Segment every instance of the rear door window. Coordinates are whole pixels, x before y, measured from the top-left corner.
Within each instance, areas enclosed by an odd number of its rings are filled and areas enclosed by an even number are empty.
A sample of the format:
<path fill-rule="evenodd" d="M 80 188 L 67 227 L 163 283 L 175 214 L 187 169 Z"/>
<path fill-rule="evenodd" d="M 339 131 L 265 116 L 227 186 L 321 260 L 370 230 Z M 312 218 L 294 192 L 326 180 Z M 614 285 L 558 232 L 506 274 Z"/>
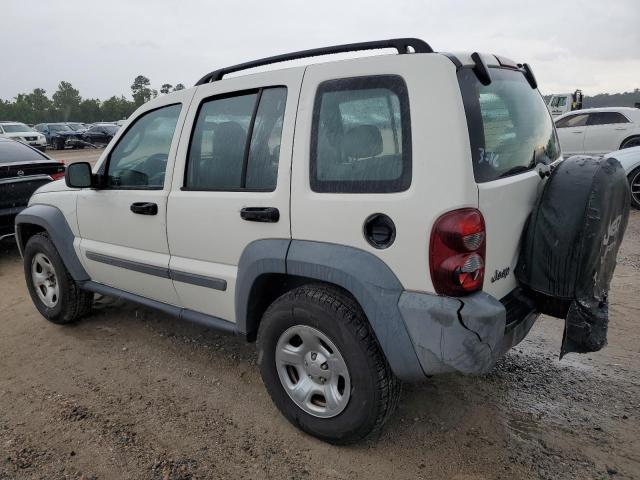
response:
<path fill-rule="evenodd" d="M 229 96 L 215 97 L 204 101 L 200 108 L 190 143 L 184 189 L 206 191 L 235 191 L 239 190 L 272 191 L 276 188 L 281 137 L 287 91 L 286 87 L 273 87 Z"/>
<path fill-rule="evenodd" d="M 331 80 L 323 82 L 318 88 L 314 105 L 311 146 L 310 171 L 310 182 L 312 190 L 318 192 L 363 193 L 388 193 L 406 190 L 411 184 L 411 139 L 409 103 L 406 84 L 400 76 L 382 75 Z"/>
<path fill-rule="evenodd" d="M 589 114 L 589 118 L 588 123 L 589 126 L 628 123 L 628 119 L 621 114 L 617 112 L 595 112 Z"/>
<path fill-rule="evenodd" d="M 471 68 L 461 68 L 458 75 L 464 103 L 472 152 L 472 159 L 475 179 L 478 183 L 490 181 L 524 172 L 533 169 L 537 163 L 551 163 L 560 156 L 559 144 L 551 116 L 542 98 L 537 90 L 532 89 L 521 72 L 507 69 L 491 69 L 492 82 L 488 86 L 482 85 Z"/>

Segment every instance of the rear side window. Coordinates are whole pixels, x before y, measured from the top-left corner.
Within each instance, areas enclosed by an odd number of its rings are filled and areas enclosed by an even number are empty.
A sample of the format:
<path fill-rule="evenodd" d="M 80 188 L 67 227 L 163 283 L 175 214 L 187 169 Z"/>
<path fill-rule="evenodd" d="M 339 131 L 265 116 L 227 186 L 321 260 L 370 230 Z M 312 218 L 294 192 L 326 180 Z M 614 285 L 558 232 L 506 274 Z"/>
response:
<path fill-rule="evenodd" d="M 318 88 L 314 105 L 311 146 L 310 171 L 310 182 L 312 190 L 318 192 L 353 193 L 386 193 L 403 191 L 410 187 L 411 179 L 411 138 L 409 104 L 406 84 L 400 76 L 382 75 L 324 81 Z"/>
<path fill-rule="evenodd" d="M 561 119 L 556 122 L 556 128 L 561 128 L 578 127 L 585 126 L 587 122 L 589 115 L 587 114 L 577 114 L 575 115 L 568 116 Z"/>
<path fill-rule="evenodd" d="M 551 163 L 561 155 L 558 140 L 550 114 L 539 92 L 531 88 L 521 71 L 491 68 L 492 83 L 483 86 L 470 68 L 461 68 L 458 73 L 468 126 L 475 180 L 479 183 L 486 182 L 518 174 L 533 169 L 537 163 Z"/>
<path fill-rule="evenodd" d="M 595 112 L 589 114 L 589 118 L 588 123 L 589 126 L 598 125 L 616 124 L 627 123 L 629 122 L 627 118 L 623 115 L 617 112 Z"/>
<path fill-rule="evenodd" d="M 273 191 L 276 187 L 281 138 L 287 90 L 285 87 L 275 87 L 207 100 L 200 107 L 190 143 L 184 189 L 206 191 L 234 191 L 238 190 Z"/>

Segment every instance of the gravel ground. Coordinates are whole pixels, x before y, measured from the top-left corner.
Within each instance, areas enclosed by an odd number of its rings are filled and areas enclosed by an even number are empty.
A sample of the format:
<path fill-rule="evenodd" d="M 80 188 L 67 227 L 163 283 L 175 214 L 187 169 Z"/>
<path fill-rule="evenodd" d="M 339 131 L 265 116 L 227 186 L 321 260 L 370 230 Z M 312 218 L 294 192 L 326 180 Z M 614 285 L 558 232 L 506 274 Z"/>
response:
<path fill-rule="evenodd" d="M 4 328 L 0 340 L 0 479 L 142 479 L 175 480 L 220 478 L 441 479 L 469 480 L 492 479 L 640 479 L 640 343 L 637 329 L 640 310 L 640 212 L 633 211 L 612 286 L 609 346 L 599 354 L 558 356 L 562 332 L 562 321 L 542 317 L 526 339 L 502 359 L 490 374 L 480 377 L 449 375 L 435 377 L 424 384 L 405 386 L 400 406 L 380 437 L 352 447 L 333 447 L 306 436 L 287 423 L 272 404 L 257 373 L 255 347 L 138 306 L 102 299 L 91 316 L 74 326 L 61 327 L 43 321 L 31 303 L 24 282 L 20 257 L 12 242 L 0 244 L 0 322 Z"/>

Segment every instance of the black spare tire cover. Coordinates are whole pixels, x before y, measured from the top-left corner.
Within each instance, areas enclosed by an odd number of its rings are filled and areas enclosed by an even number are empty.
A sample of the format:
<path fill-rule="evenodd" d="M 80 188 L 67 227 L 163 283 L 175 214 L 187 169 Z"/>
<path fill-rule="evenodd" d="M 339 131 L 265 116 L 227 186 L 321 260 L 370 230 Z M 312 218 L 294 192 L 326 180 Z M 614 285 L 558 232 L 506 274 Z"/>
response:
<path fill-rule="evenodd" d="M 589 352 L 599 350 L 605 346 L 608 322 L 608 292 L 615 267 L 617 254 L 627 225 L 630 206 L 630 191 L 623 167 L 615 158 L 600 159 L 592 157 L 578 156 L 563 161 L 554 170 L 541 191 L 525 229 L 516 275 L 521 285 L 531 292 L 541 312 L 566 320 L 560 357 L 569 352 Z"/>

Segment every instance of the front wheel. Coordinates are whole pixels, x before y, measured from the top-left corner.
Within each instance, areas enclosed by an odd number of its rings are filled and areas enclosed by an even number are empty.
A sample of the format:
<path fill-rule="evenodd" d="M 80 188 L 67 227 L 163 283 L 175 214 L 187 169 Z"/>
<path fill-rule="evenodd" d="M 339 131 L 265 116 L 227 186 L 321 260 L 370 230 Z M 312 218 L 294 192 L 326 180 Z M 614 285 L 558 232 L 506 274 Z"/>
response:
<path fill-rule="evenodd" d="M 632 206 L 636 208 L 636 209 L 640 209 L 640 166 L 633 171 L 631 173 L 628 177 L 631 193 L 631 198 Z"/>
<path fill-rule="evenodd" d="M 24 270 L 27 286 L 34 305 L 45 318 L 53 323 L 64 324 L 70 323 L 86 314 L 90 311 L 93 299 L 93 294 L 80 289 L 65 267 L 55 247 L 44 232 L 33 236 L 28 240 L 24 252 Z"/>
<path fill-rule="evenodd" d="M 273 401 L 286 418 L 300 429 L 322 440 L 336 444 L 347 444 L 356 442 L 379 431 L 396 407 L 400 393 L 400 383 L 393 374 L 364 314 L 356 301 L 338 288 L 322 285 L 301 286 L 285 294 L 272 304 L 263 317 L 258 336 L 259 362 L 262 378 Z"/>

